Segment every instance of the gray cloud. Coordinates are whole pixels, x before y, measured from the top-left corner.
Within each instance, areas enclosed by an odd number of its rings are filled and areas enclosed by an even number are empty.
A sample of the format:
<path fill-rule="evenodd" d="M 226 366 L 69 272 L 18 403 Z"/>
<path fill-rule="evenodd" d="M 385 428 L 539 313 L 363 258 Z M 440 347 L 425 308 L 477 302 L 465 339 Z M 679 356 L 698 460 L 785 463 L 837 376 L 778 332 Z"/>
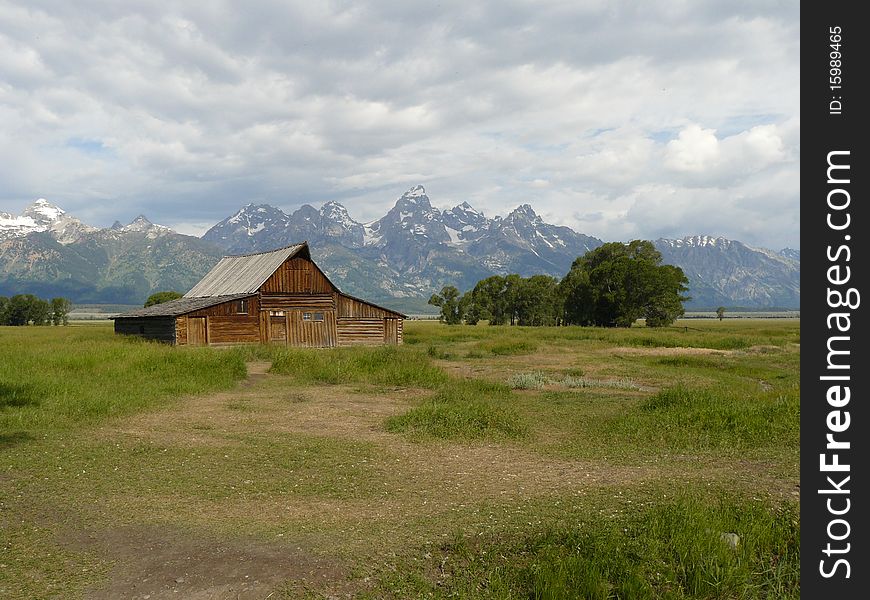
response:
<path fill-rule="evenodd" d="M 195 232 L 250 201 L 267 202 L 289 209 L 336 198 L 362 221 L 379 216 L 408 186 L 423 182 L 436 205 L 468 201 L 489 214 L 502 214 L 527 201 L 548 219 L 606 239 L 717 233 L 767 247 L 799 246 L 799 2 L 512 2 L 470 3 L 336 2 L 168 3 L 164 1 L 0 2 L 0 209 L 16 211 L 40 195 L 99 225 L 145 213 L 153 220 Z"/>

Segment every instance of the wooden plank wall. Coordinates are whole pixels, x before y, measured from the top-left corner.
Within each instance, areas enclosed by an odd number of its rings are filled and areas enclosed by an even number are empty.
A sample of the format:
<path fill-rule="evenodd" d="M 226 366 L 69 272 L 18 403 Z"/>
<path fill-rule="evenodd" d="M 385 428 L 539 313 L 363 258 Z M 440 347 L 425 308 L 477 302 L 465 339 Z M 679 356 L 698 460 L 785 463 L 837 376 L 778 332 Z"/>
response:
<path fill-rule="evenodd" d="M 248 306 L 246 313 L 238 313 L 238 300 L 229 301 L 213 306 L 195 311 L 187 314 L 188 317 L 209 316 L 226 316 L 239 314 L 256 316 L 260 310 L 259 303 L 257 296 L 252 296 L 247 298 Z"/>
<path fill-rule="evenodd" d="M 187 344 L 193 346 L 203 346 L 208 344 L 208 327 L 207 323 L 208 317 L 192 317 L 188 319 L 188 336 Z"/>
<path fill-rule="evenodd" d="M 335 290 L 321 270 L 312 262 L 306 259 L 297 257 L 285 261 L 266 281 L 261 287 L 259 291 L 264 294 L 285 293 L 311 293 L 315 294 L 326 293 L 331 293 Z"/>
<path fill-rule="evenodd" d="M 207 318 L 208 340 L 209 345 L 223 344 L 260 343 L 260 335 L 258 319 L 258 315 L 235 315 L 233 316 L 211 316 Z"/>
<path fill-rule="evenodd" d="M 338 346 L 365 345 L 380 345 L 384 344 L 385 334 L 384 319 L 380 318 L 338 318 L 337 323 Z"/>
<path fill-rule="evenodd" d="M 114 330 L 116 334 L 133 335 L 169 343 L 175 343 L 175 321 L 174 317 L 159 317 L 117 318 L 114 322 Z"/>
<path fill-rule="evenodd" d="M 355 318 L 359 317 L 366 318 L 374 318 L 397 317 L 398 315 L 367 303 L 339 294 L 337 296 L 338 318 Z"/>
<path fill-rule="evenodd" d="M 269 318 L 270 324 L 270 341 L 275 342 L 286 343 L 287 337 L 286 318 L 279 316 L 273 316 Z"/>
<path fill-rule="evenodd" d="M 185 314 L 175 319 L 175 330 L 176 338 L 175 343 L 178 345 L 186 345 L 188 342 L 188 318 Z"/>
<path fill-rule="evenodd" d="M 332 294 L 284 294 L 280 295 L 263 295 L 260 302 L 262 310 L 287 310 L 300 309 L 323 311 L 333 311 L 335 307 L 334 302 L 334 298 Z"/>
<path fill-rule="evenodd" d="M 333 347 L 337 345 L 338 336 L 336 329 L 335 311 L 323 311 L 324 321 L 302 320 L 302 314 L 309 311 L 296 310 L 286 311 L 286 321 L 289 332 L 289 345 L 299 347 Z"/>
<path fill-rule="evenodd" d="M 398 344 L 398 325 L 399 319 L 393 318 L 386 318 L 384 321 L 384 344 Z"/>

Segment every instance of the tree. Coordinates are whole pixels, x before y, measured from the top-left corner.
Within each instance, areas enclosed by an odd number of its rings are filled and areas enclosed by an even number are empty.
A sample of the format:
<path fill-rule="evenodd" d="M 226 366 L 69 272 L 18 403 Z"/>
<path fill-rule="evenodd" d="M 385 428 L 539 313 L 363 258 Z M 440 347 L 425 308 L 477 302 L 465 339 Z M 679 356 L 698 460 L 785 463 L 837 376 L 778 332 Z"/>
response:
<path fill-rule="evenodd" d="M 5 302 L 0 302 L 3 307 L 2 313 L 3 319 L 2 324 L 17 326 L 27 325 L 31 323 L 35 325 L 43 325 L 50 320 L 51 310 L 49 303 L 31 294 L 20 294 L 12 297 Z"/>
<path fill-rule="evenodd" d="M 162 292 L 157 292 L 149 296 L 144 305 L 145 308 L 153 305 L 160 304 L 183 297 L 183 295 L 175 291 L 160 291 Z"/>
<path fill-rule="evenodd" d="M 461 323 L 464 315 L 464 306 L 467 302 L 461 302 L 465 298 L 460 299 L 459 290 L 454 286 L 444 286 L 439 294 L 433 294 L 429 299 L 428 304 L 440 307 L 440 320 L 450 325 Z"/>
<path fill-rule="evenodd" d="M 515 297 L 517 324 L 529 326 L 546 326 L 555 325 L 560 317 L 561 309 L 558 300 L 558 279 L 547 275 L 534 275 L 534 276 L 520 280 L 517 286 Z"/>
<path fill-rule="evenodd" d="M 726 309 L 724 306 L 721 306 L 716 309 L 716 314 L 719 320 L 721 321 L 724 317 L 724 316 Z"/>
<path fill-rule="evenodd" d="M 661 264 L 662 256 L 649 241 L 635 240 L 628 244 L 608 243 L 588 252 L 574 261 L 569 272 L 559 284 L 559 291 L 564 298 L 564 320 L 568 324 L 629 327 L 639 318 L 645 318 L 647 326 L 656 327 L 670 324 L 685 312 L 681 304 L 690 298 L 681 295 L 688 290 L 688 280 L 678 267 Z"/>
<path fill-rule="evenodd" d="M 61 325 L 68 325 L 68 315 L 73 305 L 69 299 L 61 297 L 51 298 L 50 306 L 51 306 L 51 323 L 56 326 Z"/>
<path fill-rule="evenodd" d="M 491 325 L 501 325 L 506 323 L 508 310 L 506 294 L 507 285 L 505 277 L 495 275 L 479 281 L 471 291 L 465 294 L 466 299 L 467 313 L 476 324 L 480 320 L 488 320 Z"/>

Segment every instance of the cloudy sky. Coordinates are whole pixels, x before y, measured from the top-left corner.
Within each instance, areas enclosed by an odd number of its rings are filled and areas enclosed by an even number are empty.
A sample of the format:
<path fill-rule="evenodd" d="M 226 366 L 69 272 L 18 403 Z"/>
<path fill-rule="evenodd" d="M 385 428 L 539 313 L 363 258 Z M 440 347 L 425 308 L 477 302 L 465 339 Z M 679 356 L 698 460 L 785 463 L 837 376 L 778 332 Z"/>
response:
<path fill-rule="evenodd" d="M 637 2 L 615 0 L 410 2 L 406 1 L 291 2 L 287 0 L 234 2 L 0 0 L 0 210 L 16 213 L 42 196 L 91 224 L 105 226 L 144 213 L 152 220 L 198 235 L 248 202 L 265 202 L 287 210 L 337 199 L 361 222 L 380 217 L 406 189 L 420 182 L 435 205 L 443 208 L 467 201 L 490 216 L 505 214 L 520 203 L 530 203 L 545 219 L 609 241 L 695 234 L 722 235 L 768 248 L 799 247 L 799 2 L 774 0 Z"/>

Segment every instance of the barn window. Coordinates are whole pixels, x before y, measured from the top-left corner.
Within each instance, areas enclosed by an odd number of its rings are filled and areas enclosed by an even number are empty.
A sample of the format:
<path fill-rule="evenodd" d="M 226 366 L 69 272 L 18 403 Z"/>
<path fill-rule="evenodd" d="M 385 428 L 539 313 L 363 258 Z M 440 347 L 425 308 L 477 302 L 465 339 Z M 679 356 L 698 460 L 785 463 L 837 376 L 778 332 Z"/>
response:
<path fill-rule="evenodd" d="M 242 314 L 248 314 L 248 299 L 237 300 L 237 313 Z"/>
<path fill-rule="evenodd" d="M 304 312 L 302 316 L 303 321 L 308 321 L 312 320 L 312 313 L 308 312 Z"/>
<path fill-rule="evenodd" d="M 323 321 L 324 319 L 324 313 L 320 312 L 315 312 L 314 315 L 314 321 Z"/>
<path fill-rule="evenodd" d="M 269 311 L 270 316 L 279 317 L 283 317 L 284 315 L 284 311 L 280 310 L 274 311 L 276 310 L 271 310 L 273 311 Z"/>

